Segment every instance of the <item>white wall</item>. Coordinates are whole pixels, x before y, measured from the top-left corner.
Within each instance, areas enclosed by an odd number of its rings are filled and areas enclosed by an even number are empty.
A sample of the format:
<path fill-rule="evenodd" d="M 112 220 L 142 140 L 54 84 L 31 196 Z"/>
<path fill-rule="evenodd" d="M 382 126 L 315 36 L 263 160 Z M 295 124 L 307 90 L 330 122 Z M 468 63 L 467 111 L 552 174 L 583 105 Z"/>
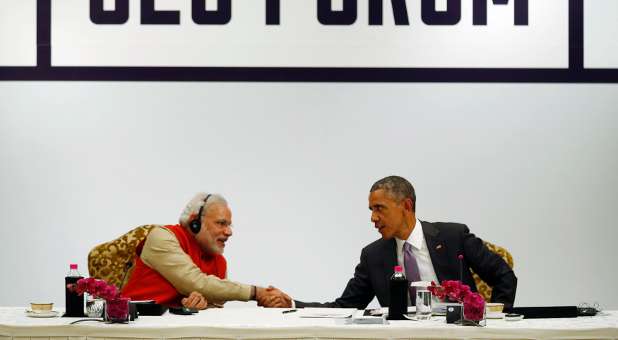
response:
<path fill-rule="evenodd" d="M 511 250 L 519 282 L 517 305 L 557 305 L 599 302 L 604 308 L 618 308 L 614 243 L 618 238 L 614 218 L 618 180 L 618 89 L 617 85 L 479 84 L 341 84 L 201 83 L 1 82 L 0 87 L 0 287 L 0 305 L 22 306 L 36 299 L 64 304 L 62 282 L 70 262 L 77 262 L 85 273 L 87 252 L 96 244 L 113 239 L 134 226 L 148 223 L 175 223 L 186 201 L 197 191 L 217 191 L 227 196 L 233 208 L 234 234 L 226 250 L 231 276 L 241 282 L 276 285 L 300 300 L 331 300 L 340 295 L 357 262 L 362 247 L 379 237 L 368 220 L 367 197 L 370 184 L 384 176 L 397 173 L 413 181 L 418 195 L 417 214 L 422 220 L 466 222 L 477 235 Z"/>

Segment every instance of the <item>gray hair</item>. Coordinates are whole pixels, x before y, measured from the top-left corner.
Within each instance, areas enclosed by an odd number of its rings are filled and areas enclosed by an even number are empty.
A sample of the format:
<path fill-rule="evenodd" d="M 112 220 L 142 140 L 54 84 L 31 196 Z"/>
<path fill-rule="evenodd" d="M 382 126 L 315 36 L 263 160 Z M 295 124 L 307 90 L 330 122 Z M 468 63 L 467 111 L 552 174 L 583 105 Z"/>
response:
<path fill-rule="evenodd" d="M 370 192 L 373 192 L 377 190 L 381 189 L 385 191 L 395 199 L 400 201 L 406 198 L 410 198 L 413 202 L 412 210 L 415 211 L 416 201 L 416 197 L 414 188 L 410 182 L 404 178 L 399 176 L 389 176 L 379 180 L 372 185 Z"/>
<path fill-rule="evenodd" d="M 204 206 L 202 210 L 202 218 L 205 216 L 210 206 L 217 204 L 222 204 L 227 206 L 228 204 L 224 197 L 218 194 L 210 194 L 206 203 L 204 205 L 204 201 L 209 194 L 204 192 L 201 192 L 197 194 L 188 202 L 180 216 L 179 221 L 180 224 L 185 227 L 188 227 L 191 221 L 198 218 L 198 214 L 201 207 Z"/>

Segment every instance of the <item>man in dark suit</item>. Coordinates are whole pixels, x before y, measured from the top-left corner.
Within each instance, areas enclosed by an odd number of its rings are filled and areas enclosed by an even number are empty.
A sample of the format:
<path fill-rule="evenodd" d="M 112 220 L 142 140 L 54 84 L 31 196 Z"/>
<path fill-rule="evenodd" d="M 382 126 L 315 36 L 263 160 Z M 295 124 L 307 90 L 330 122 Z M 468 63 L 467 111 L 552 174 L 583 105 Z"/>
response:
<path fill-rule="evenodd" d="M 491 302 L 503 302 L 507 308 L 512 306 L 515 298 L 517 279 L 514 273 L 502 258 L 488 250 L 481 239 L 470 233 L 466 225 L 455 223 L 431 223 L 417 220 L 415 213 L 416 198 L 413 186 L 404 177 L 390 176 L 377 181 L 371 188 L 369 198 L 369 208 L 372 212 L 371 219 L 382 238 L 364 247 L 361 252 L 360 261 L 355 270 L 354 277 L 350 279 L 342 295 L 333 302 L 323 303 L 309 303 L 295 300 L 295 307 L 336 307 L 365 309 L 376 295 L 381 306 L 385 307 L 389 305 L 389 296 L 388 285 L 396 264 L 404 267 L 409 281 L 411 277 L 416 280 L 441 282 L 445 280 L 461 280 L 476 292 L 476 287 L 470 271 L 471 268 L 486 282 L 493 287 Z"/>

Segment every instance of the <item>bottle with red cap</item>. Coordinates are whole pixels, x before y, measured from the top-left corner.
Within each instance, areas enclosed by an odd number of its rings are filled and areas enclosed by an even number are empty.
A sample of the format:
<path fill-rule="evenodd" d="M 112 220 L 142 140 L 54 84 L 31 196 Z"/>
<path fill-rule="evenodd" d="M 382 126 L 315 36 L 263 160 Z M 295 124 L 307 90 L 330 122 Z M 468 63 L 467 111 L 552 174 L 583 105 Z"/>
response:
<path fill-rule="evenodd" d="M 401 266 L 395 266 L 394 272 L 389 281 L 389 296 L 390 298 L 389 303 L 388 320 L 405 320 L 404 316 L 407 312 L 408 298 L 408 282 Z"/>
<path fill-rule="evenodd" d="M 84 299 L 83 295 L 78 295 L 74 289 L 70 289 L 71 285 L 75 285 L 79 279 L 84 277 L 79 273 L 77 264 L 70 264 L 70 270 L 65 278 L 65 306 L 66 310 L 64 316 L 69 317 L 84 317 Z"/>

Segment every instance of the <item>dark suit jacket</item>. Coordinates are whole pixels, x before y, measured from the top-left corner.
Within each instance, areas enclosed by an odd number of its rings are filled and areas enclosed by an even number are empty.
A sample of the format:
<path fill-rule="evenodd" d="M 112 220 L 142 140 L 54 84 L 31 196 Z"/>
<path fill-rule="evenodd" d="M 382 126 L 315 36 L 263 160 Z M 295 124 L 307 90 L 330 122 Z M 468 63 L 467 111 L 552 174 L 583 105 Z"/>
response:
<path fill-rule="evenodd" d="M 476 291 L 476 287 L 469 269 L 473 269 L 481 278 L 493 288 L 491 302 L 503 302 L 507 308 L 512 306 L 515 298 L 517 279 L 513 272 L 502 258 L 488 250 L 481 239 L 470 233 L 466 225 L 454 223 L 433 223 L 421 221 L 424 236 L 430 255 L 434 270 L 439 281 L 460 279 L 460 262 L 457 255 L 464 255 L 462 281 Z M 365 309 L 376 295 L 381 306 L 385 307 L 389 305 L 389 280 L 392 275 L 397 264 L 396 243 L 394 238 L 390 240 L 380 239 L 363 248 L 361 252 L 360 263 L 356 266 L 354 276 L 348 283 L 341 296 L 333 302 L 323 303 L 310 303 L 299 301 L 295 301 L 297 307 L 333 307 Z"/>

